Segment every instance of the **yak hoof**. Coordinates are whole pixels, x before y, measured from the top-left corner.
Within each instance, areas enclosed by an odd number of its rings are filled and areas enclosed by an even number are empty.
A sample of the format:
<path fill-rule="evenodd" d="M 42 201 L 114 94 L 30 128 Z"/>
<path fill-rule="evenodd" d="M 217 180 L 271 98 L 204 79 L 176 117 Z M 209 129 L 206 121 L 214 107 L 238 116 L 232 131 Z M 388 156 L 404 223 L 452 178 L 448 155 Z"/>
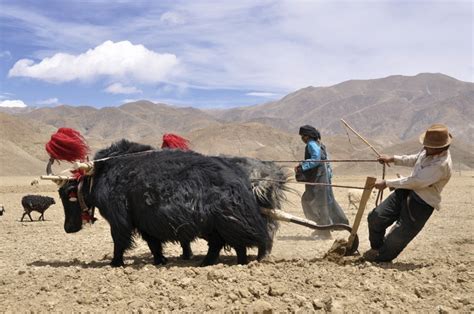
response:
<path fill-rule="evenodd" d="M 219 260 L 216 260 L 212 261 L 204 259 L 201 263 L 200 266 L 201 267 L 203 267 L 215 265 L 219 263 Z"/>
<path fill-rule="evenodd" d="M 110 266 L 113 267 L 124 267 L 125 265 L 123 261 L 124 260 L 113 260 L 110 262 Z"/>
<path fill-rule="evenodd" d="M 189 260 L 194 256 L 191 252 L 190 254 L 183 254 L 179 257 L 183 260 Z"/>
<path fill-rule="evenodd" d="M 162 256 L 161 257 L 155 258 L 154 259 L 154 265 L 166 265 L 168 261 L 168 259 L 166 257 Z"/>

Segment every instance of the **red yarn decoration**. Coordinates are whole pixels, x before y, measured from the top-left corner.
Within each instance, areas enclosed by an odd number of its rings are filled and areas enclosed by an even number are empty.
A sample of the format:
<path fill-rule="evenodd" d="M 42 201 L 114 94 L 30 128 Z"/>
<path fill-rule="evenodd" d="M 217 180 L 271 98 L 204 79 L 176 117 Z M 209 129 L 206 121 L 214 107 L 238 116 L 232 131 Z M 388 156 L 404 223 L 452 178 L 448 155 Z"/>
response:
<path fill-rule="evenodd" d="M 78 161 L 82 161 L 86 160 L 87 155 L 89 151 L 89 148 L 85 141 L 84 137 L 77 131 L 73 129 L 69 128 L 59 128 L 57 132 L 51 136 L 50 140 L 45 146 L 45 148 L 51 158 L 71 162 Z"/>
<path fill-rule="evenodd" d="M 189 141 L 185 139 L 184 138 L 174 134 L 169 133 L 163 135 L 163 140 L 161 148 L 180 149 L 185 151 L 190 149 L 188 145 L 189 145 Z"/>

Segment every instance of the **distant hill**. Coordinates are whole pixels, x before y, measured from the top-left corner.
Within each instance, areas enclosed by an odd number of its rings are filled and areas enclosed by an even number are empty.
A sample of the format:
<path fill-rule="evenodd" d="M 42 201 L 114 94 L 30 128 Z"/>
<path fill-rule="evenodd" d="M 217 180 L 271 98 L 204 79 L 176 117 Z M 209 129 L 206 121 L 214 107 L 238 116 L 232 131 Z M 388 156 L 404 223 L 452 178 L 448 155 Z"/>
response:
<path fill-rule="evenodd" d="M 99 109 L 91 107 L 76 107 L 64 105 L 50 108 L 42 108 L 20 115 L 24 117 L 57 127 L 68 126 L 76 129 L 89 138 L 112 141 L 124 138 L 136 141 L 146 139 L 161 143 L 161 135 L 166 132 L 188 132 L 194 129 L 220 124 L 215 118 L 206 113 L 194 108 L 182 108 L 153 103 L 148 101 L 137 101 L 139 102 L 128 103 L 118 107 L 107 107 Z"/>
<path fill-rule="evenodd" d="M 49 157 L 44 149 L 45 143 L 49 140 L 50 136 L 56 129 L 52 126 L 3 113 L 0 112 L 0 175 L 30 175 L 36 173 L 40 169 L 45 169 L 46 161 Z"/>
<path fill-rule="evenodd" d="M 58 127 L 71 127 L 81 131 L 91 148 L 91 157 L 97 149 L 105 147 L 122 138 L 160 147 L 163 133 L 178 133 L 190 139 L 194 150 L 211 155 L 221 154 L 249 156 L 267 160 L 298 160 L 303 158 L 304 146 L 297 133 L 299 125 L 310 123 L 320 129 L 331 158 L 358 159 L 374 159 L 374 153 L 350 133 L 350 143 L 339 121 L 342 117 L 370 141 L 380 152 L 393 153 L 409 153 L 420 149 L 421 145 L 417 141 L 418 135 L 433 122 L 447 123 L 455 139 L 451 151 L 456 167 L 464 169 L 474 168 L 473 148 L 474 84 L 463 82 L 441 74 L 420 74 L 412 77 L 396 76 L 371 80 L 354 80 L 328 87 L 308 87 L 292 93 L 277 101 L 259 105 L 225 110 L 203 110 L 158 104 L 143 100 L 114 107 L 105 108 L 62 106 L 43 108 L 21 108 L 15 111 L 0 107 L 0 175 L 19 175 L 42 174 L 47 156 L 43 146 Z M 371 174 L 380 173 L 380 166 L 373 163 L 346 164 L 333 164 L 337 174 L 356 172 Z M 293 166 L 292 162 L 284 165 Z"/>
<path fill-rule="evenodd" d="M 307 87 L 290 94 L 280 100 L 260 105 L 224 110 L 212 110 L 208 112 L 225 121 L 242 122 L 258 120 L 271 122 L 274 127 L 295 133 L 300 125 L 311 124 L 322 130 L 327 135 L 340 134 L 344 132 L 340 119 L 345 119 L 349 124 L 368 137 L 392 144 L 407 140 L 419 134 L 429 125 L 436 122 L 446 123 L 456 137 L 468 142 L 474 141 L 472 119 L 474 115 L 474 84 L 460 81 L 445 75 L 424 73 L 414 76 L 390 76 L 386 78 L 369 80 L 352 80 L 328 87 Z"/>

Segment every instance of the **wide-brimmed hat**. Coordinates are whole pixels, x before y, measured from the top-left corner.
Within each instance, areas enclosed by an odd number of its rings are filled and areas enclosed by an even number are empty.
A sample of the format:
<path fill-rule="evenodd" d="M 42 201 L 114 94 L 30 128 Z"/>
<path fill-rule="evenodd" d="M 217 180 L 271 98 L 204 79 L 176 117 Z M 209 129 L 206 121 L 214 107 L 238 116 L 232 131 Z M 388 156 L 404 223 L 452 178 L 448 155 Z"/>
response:
<path fill-rule="evenodd" d="M 421 144 L 426 147 L 431 148 L 443 148 L 451 144 L 452 136 L 449 132 L 447 126 L 440 124 L 432 124 L 427 130 L 427 131 L 420 135 L 419 139 Z"/>

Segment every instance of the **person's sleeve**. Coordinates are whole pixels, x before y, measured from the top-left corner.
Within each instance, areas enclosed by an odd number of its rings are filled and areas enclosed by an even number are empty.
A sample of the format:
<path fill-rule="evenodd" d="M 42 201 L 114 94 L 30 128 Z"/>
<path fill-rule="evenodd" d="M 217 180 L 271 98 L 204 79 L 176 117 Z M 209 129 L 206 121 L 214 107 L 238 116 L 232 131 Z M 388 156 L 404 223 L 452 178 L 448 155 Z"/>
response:
<path fill-rule="evenodd" d="M 415 174 L 411 176 L 397 179 L 390 180 L 386 180 L 387 187 L 408 189 L 412 190 L 424 188 L 429 186 L 439 181 L 444 175 L 443 168 L 439 167 L 439 165 L 435 165 L 431 166 L 428 166 L 422 169 Z"/>
<path fill-rule="evenodd" d="M 310 154 L 310 159 L 308 160 L 320 160 L 321 158 L 321 150 L 319 146 L 314 142 L 313 141 L 308 143 L 308 150 Z M 319 162 L 303 162 L 301 165 L 303 171 L 305 171 L 314 168 L 320 164 Z"/>
<path fill-rule="evenodd" d="M 412 155 L 394 155 L 394 164 L 398 166 L 400 166 L 413 167 L 415 164 L 419 156 L 419 154 L 414 154 Z"/>

